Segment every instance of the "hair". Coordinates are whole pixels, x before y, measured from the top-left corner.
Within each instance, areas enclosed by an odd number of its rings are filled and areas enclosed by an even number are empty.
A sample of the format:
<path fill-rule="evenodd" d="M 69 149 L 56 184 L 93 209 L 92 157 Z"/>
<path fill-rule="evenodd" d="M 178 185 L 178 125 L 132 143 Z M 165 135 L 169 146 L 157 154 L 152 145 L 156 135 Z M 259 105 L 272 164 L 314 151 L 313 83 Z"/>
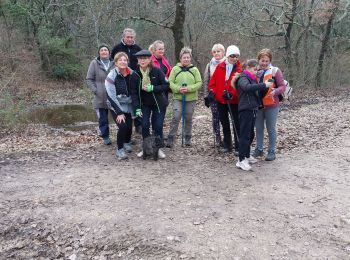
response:
<path fill-rule="evenodd" d="M 192 49 L 188 47 L 183 47 L 180 52 L 179 55 L 180 60 L 181 58 L 184 54 L 189 54 L 192 59 Z"/>
<path fill-rule="evenodd" d="M 149 51 L 153 53 L 156 49 L 157 47 L 157 46 L 161 45 L 165 45 L 163 41 L 159 40 L 154 41 L 151 45 L 150 45 L 148 49 L 149 49 Z"/>
<path fill-rule="evenodd" d="M 245 62 L 244 62 L 242 66 L 242 70 L 244 70 L 248 68 L 249 66 L 249 68 L 258 66 L 259 63 L 258 62 L 256 59 L 250 59 Z M 236 89 L 236 85 L 237 81 L 241 74 L 242 73 L 236 73 L 232 79 L 231 82 L 231 86 L 235 89 Z"/>
<path fill-rule="evenodd" d="M 124 38 L 127 32 L 128 33 L 132 33 L 134 37 L 136 37 L 136 33 L 134 29 L 129 28 L 125 28 L 123 31 L 122 36 Z"/>
<path fill-rule="evenodd" d="M 216 44 L 214 44 L 212 48 L 212 52 L 213 51 L 217 49 L 219 49 L 222 50 L 225 54 L 225 48 L 222 44 L 218 43 Z"/>
<path fill-rule="evenodd" d="M 114 62 L 117 62 L 121 57 L 125 57 L 129 63 L 129 60 L 128 55 L 124 52 L 119 52 L 115 54 L 114 58 Z"/>
<path fill-rule="evenodd" d="M 269 49 L 265 48 L 263 49 L 258 52 L 257 59 L 260 60 L 263 56 L 267 56 L 270 60 L 271 63 L 272 59 L 272 51 Z"/>
<path fill-rule="evenodd" d="M 243 63 L 242 68 L 244 71 L 247 67 L 252 68 L 250 67 L 255 67 L 259 64 L 258 61 L 259 60 L 254 59 L 251 59 L 247 60 L 247 61 Z"/>

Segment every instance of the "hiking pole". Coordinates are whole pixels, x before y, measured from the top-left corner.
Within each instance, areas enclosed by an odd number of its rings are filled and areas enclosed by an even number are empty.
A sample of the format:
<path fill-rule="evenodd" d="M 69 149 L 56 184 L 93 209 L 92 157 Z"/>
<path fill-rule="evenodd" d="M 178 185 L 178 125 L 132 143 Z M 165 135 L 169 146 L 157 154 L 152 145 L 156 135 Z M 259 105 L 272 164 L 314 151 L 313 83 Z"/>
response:
<path fill-rule="evenodd" d="M 185 126 L 185 114 L 186 98 L 185 93 L 182 93 L 182 147 L 184 147 L 185 130 L 184 128 Z M 187 85 L 188 84 L 184 83 L 183 82 L 182 87 L 186 87 Z"/>
<path fill-rule="evenodd" d="M 234 134 L 236 137 L 238 143 L 239 145 L 239 140 L 237 132 L 237 130 L 234 120 L 232 111 L 231 107 L 229 103 L 229 100 L 226 100 L 226 105 L 227 103 L 228 108 L 232 123 L 234 132 Z M 227 90 L 224 90 L 224 94 L 227 95 L 228 95 L 228 94 Z"/>

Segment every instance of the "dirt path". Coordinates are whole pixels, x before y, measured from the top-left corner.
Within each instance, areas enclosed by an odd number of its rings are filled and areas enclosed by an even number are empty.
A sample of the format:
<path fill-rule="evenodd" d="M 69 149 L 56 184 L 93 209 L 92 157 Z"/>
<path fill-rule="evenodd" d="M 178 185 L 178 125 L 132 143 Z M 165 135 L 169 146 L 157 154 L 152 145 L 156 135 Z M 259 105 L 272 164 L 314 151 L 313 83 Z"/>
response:
<path fill-rule="evenodd" d="M 97 145 L 77 151 L 67 150 L 3 156 L 0 161 L 0 259 L 201 259 L 350 259 L 350 142 L 349 127 L 328 131 L 337 135 L 323 135 L 323 129 L 312 141 L 304 136 L 299 142 L 305 141 L 304 149 L 293 149 L 278 155 L 276 162 L 261 161 L 254 167 L 254 171 L 247 173 L 235 168 L 232 157 L 223 157 L 206 150 L 184 149 L 166 150 L 168 157 L 157 162 L 140 160 L 133 154 L 131 159 L 125 162 L 118 162 L 114 156 L 114 147 Z M 343 117 L 347 125 L 349 104 L 338 111 L 344 111 Z M 307 120 L 296 113 L 288 120 Z"/>

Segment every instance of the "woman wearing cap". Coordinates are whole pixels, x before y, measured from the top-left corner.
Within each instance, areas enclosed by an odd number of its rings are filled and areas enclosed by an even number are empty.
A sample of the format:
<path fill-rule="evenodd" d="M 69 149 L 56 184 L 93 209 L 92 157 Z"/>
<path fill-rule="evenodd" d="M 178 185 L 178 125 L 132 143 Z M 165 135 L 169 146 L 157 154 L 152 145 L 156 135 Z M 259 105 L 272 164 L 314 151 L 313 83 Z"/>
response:
<path fill-rule="evenodd" d="M 132 115 L 133 111 L 132 104 L 132 100 L 131 96 L 135 90 L 132 88 L 130 83 L 133 77 L 137 77 L 135 73 L 128 67 L 128 55 L 123 52 L 118 52 L 114 57 L 115 68 L 108 75 L 105 81 L 105 86 L 107 93 L 108 102 L 107 103 L 114 119 L 118 127 L 117 140 L 117 148 L 116 155 L 119 160 L 127 159 L 128 157 L 126 153 L 132 151 L 131 143 L 132 127 Z"/>
<path fill-rule="evenodd" d="M 269 79 L 274 78 L 274 86 L 271 87 L 271 91 L 262 93 L 267 95 L 263 99 L 263 104 L 264 108 L 258 111 L 256 120 L 255 124 L 256 128 L 256 141 L 257 141 L 255 150 L 253 154 L 254 157 L 260 157 L 264 155 L 263 149 L 264 133 L 264 125 L 266 124 L 268 135 L 268 153 L 264 160 L 268 161 L 272 161 L 276 159 L 275 152 L 277 137 L 277 133 L 276 128 L 277 120 L 279 109 L 279 100 L 278 95 L 282 94 L 285 90 L 285 85 L 282 72 L 278 68 L 271 65 L 272 57 L 272 53 L 270 49 L 262 49 L 258 54 L 258 59 L 260 71 L 258 72 L 259 82 L 265 82 Z M 270 99 L 273 102 L 265 102 Z"/>
<path fill-rule="evenodd" d="M 106 103 L 107 99 L 107 95 L 105 87 L 105 80 L 109 72 L 114 68 L 114 64 L 110 57 L 110 53 L 109 49 L 107 45 L 101 45 L 98 49 L 98 57 L 97 57 L 91 61 L 87 74 L 86 79 L 87 84 L 94 96 L 93 102 L 93 106 L 97 114 L 98 119 L 99 123 L 99 127 L 100 133 L 105 145 L 110 145 L 111 143 L 109 136 L 108 108 Z"/>
<path fill-rule="evenodd" d="M 222 44 L 218 43 L 219 44 L 214 44 L 211 51 L 212 55 L 213 56 L 211 60 L 207 65 L 204 72 L 204 96 L 207 97 L 208 95 L 208 87 L 209 81 L 213 74 L 218 64 L 224 61 L 225 59 L 225 48 Z M 220 123 L 218 110 L 217 103 L 215 100 L 211 100 L 209 104 L 212 114 L 212 124 L 213 132 L 215 136 L 215 141 L 217 146 L 219 146 L 223 145 L 222 142 L 220 131 Z"/>
<path fill-rule="evenodd" d="M 231 152 L 233 148 L 232 141 L 231 131 L 230 126 L 230 117 L 233 116 L 233 125 L 235 148 L 235 154 L 238 154 L 239 144 L 239 135 L 238 104 L 238 97 L 237 90 L 231 87 L 231 81 L 233 76 L 237 73 L 241 73 L 241 64 L 239 60 L 240 52 L 237 46 L 232 45 L 227 48 L 226 53 L 226 60 L 217 65 L 216 69 L 209 82 L 208 87 L 208 91 L 212 91 L 214 93 L 215 97 L 218 107 L 219 118 L 222 125 L 224 138 L 224 152 Z"/>
<path fill-rule="evenodd" d="M 155 135 L 159 137 L 163 145 L 163 132 L 164 112 L 168 104 L 168 100 L 165 95 L 169 89 L 169 84 L 165 77 L 164 73 L 158 68 L 152 66 L 151 52 L 147 50 L 141 50 L 135 54 L 138 61 L 138 68 L 135 70 L 138 77 L 133 78 L 131 82 L 132 88 L 137 90 L 132 98 L 136 116 L 141 117 L 142 119 L 142 134 L 143 140 L 151 135 L 150 130 L 151 124 Z M 158 154 L 159 158 L 165 158 L 163 151 L 159 149 Z M 142 151 L 137 156 L 142 158 L 143 152 Z"/>
<path fill-rule="evenodd" d="M 192 50 L 187 47 L 183 47 L 179 54 L 180 62 L 173 67 L 169 77 L 170 87 L 173 94 L 173 115 L 167 140 L 167 147 L 172 147 L 177 133 L 179 123 L 183 115 L 184 117 L 184 144 L 187 146 L 191 146 L 192 129 L 192 118 L 196 102 L 198 99 L 198 91 L 202 85 L 202 79 L 199 70 L 191 64 L 192 54 Z"/>

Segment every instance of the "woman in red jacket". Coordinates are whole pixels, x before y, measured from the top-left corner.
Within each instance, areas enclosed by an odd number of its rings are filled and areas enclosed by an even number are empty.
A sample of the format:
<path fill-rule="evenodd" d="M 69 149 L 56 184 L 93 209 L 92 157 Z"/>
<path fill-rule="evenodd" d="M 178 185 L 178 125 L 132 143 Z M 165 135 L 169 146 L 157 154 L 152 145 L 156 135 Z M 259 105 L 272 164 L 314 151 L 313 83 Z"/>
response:
<path fill-rule="evenodd" d="M 239 60 L 240 52 L 238 46 L 232 45 L 227 48 L 226 55 L 226 60 L 219 64 L 209 82 L 208 87 L 208 91 L 212 91 L 218 104 L 219 119 L 222 125 L 224 138 L 224 152 L 232 152 L 233 148 L 231 135 L 229 114 L 232 113 L 233 121 L 233 125 L 235 149 L 235 154 L 238 154 L 239 145 L 238 138 L 239 132 L 238 107 L 238 97 L 237 90 L 231 87 L 230 83 L 233 77 L 236 73 L 240 73 L 242 69 L 241 64 Z"/>

